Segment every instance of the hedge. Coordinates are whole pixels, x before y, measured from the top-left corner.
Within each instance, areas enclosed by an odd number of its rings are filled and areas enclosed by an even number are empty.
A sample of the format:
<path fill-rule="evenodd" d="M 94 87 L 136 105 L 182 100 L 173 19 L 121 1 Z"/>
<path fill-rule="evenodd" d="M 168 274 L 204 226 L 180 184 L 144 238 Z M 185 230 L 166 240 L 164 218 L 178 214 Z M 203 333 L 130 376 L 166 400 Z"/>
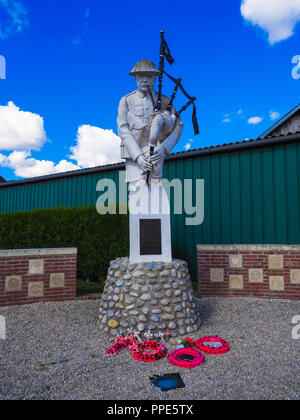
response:
<path fill-rule="evenodd" d="M 116 258 L 129 255 L 129 215 L 108 215 L 100 216 L 97 212 L 95 206 L 90 207 L 66 208 L 39 210 L 27 212 L 4 214 L 0 215 L 0 249 L 28 249 L 78 247 L 78 279 L 94 281 L 104 284 L 110 261 Z"/>

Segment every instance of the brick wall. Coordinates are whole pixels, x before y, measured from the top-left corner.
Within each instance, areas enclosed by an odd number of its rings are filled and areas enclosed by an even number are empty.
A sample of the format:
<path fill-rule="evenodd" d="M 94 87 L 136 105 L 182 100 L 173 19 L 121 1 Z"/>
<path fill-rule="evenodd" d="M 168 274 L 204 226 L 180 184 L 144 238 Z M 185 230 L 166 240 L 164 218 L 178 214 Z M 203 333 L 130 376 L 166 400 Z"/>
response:
<path fill-rule="evenodd" d="M 72 300 L 76 298 L 77 251 L 77 249 L 70 248 L 66 249 L 17 250 L 0 251 L 0 307 L 16 305 L 29 304 L 39 302 L 62 301 Z"/>
<path fill-rule="evenodd" d="M 199 296 L 222 296 L 226 297 L 241 296 L 251 296 L 259 298 L 276 298 L 298 300 L 300 299 L 300 245 L 294 245 L 290 246 L 284 245 L 198 245 L 198 290 Z"/>

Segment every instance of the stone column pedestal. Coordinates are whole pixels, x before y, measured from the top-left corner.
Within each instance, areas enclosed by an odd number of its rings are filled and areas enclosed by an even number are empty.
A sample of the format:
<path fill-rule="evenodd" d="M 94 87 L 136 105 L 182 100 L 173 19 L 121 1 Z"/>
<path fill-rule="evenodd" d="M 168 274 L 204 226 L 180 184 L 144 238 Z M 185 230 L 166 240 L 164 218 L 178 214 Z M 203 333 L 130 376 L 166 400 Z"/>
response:
<path fill-rule="evenodd" d="M 201 325 L 201 321 L 198 314 L 190 276 L 187 263 L 181 260 L 174 259 L 172 263 L 144 263 L 129 265 L 129 258 L 120 258 L 111 262 L 100 306 L 100 328 L 113 336 L 117 336 L 122 331 L 126 332 L 129 327 L 140 332 L 141 338 L 146 338 L 145 334 L 150 330 L 152 334 L 169 331 L 172 338 L 197 332 Z"/>

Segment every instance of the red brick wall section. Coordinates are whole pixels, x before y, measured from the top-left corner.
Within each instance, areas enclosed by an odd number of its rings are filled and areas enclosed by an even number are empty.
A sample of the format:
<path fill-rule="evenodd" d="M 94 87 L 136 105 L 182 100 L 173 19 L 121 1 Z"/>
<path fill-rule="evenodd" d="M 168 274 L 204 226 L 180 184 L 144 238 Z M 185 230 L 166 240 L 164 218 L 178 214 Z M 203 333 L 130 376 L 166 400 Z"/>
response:
<path fill-rule="evenodd" d="M 30 304 L 40 302 L 63 301 L 74 300 L 76 296 L 77 256 L 77 249 L 71 249 L 27 250 L 0 251 L 0 307 L 17 305 Z"/>
<path fill-rule="evenodd" d="M 199 297 L 216 296 L 231 297 L 238 296 L 275 299 L 273 298 L 296 300 L 300 300 L 300 245 L 226 245 L 198 245 L 198 289 Z"/>

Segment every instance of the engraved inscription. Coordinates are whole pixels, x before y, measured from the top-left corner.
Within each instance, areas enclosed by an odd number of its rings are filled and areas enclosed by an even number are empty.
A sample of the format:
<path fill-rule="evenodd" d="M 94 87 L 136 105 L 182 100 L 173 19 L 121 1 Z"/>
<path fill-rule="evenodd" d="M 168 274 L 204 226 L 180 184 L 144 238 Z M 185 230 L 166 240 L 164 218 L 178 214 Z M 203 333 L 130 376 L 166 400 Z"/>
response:
<path fill-rule="evenodd" d="M 230 289 L 242 290 L 244 287 L 243 276 L 241 275 L 231 275 L 230 278 L 229 282 L 230 284 Z"/>
<path fill-rule="evenodd" d="M 50 288 L 63 288 L 65 285 L 65 277 L 64 273 L 53 273 L 55 274 L 50 274 Z"/>
<path fill-rule="evenodd" d="M 230 268 L 242 268 L 243 266 L 243 256 L 241 255 L 231 255 L 229 256 Z"/>
<path fill-rule="evenodd" d="M 21 291 L 22 289 L 22 277 L 20 276 L 9 276 L 11 277 L 6 277 L 5 282 L 5 292 L 9 293 L 10 292 L 14 292 Z"/>
<path fill-rule="evenodd" d="M 294 270 L 291 270 L 290 275 L 291 283 L 294 284 L 300 284 L 300 270 L 298 269 Z"/>
<path fill-rule="evenodd" d="M 29 299 L 31 297 L 35 298 L 36 297 L 43 297 L 44 293 L 44 286 L 43 282 L 32 282 L 28 284 L 28 295 Z"/>
<path fill-rule="evenodd" d="M 44 260 L 30 260 L 29 263 L 29 274 L 32 275 L 44 274 Z"/>
<path fill-rule="evenodd" d="M 224 269 L 220 269 L 216 268 L 214 269 L 210 269 L 210 281 L 214 283 L 224 282 Z"/>
<path fill-rule="evenodd" d="M 162 249 L 161 226 L 161 219 L 140 219 L 140 255 L 162 255 Z"/>
<path fill-rule="evenodd" d="M 271 276 L 270 279 L 270 289 L 274 291 L 283 291 L 285 290 L 285 286 L 284 277 L 282 276 Z"/>
<path fill-rule="evenodd" d="M 272 270 L 282 270 L 284 267 L 284 262 L 283 255 L 270 255 L 269 258 L 269 269 Z"/>
<path fill-rule="evenodd" d="M 263 278 L 263 269 L 249 269 L 249 282 L 252 283 L 263 283 L 264 279 Z"/>

